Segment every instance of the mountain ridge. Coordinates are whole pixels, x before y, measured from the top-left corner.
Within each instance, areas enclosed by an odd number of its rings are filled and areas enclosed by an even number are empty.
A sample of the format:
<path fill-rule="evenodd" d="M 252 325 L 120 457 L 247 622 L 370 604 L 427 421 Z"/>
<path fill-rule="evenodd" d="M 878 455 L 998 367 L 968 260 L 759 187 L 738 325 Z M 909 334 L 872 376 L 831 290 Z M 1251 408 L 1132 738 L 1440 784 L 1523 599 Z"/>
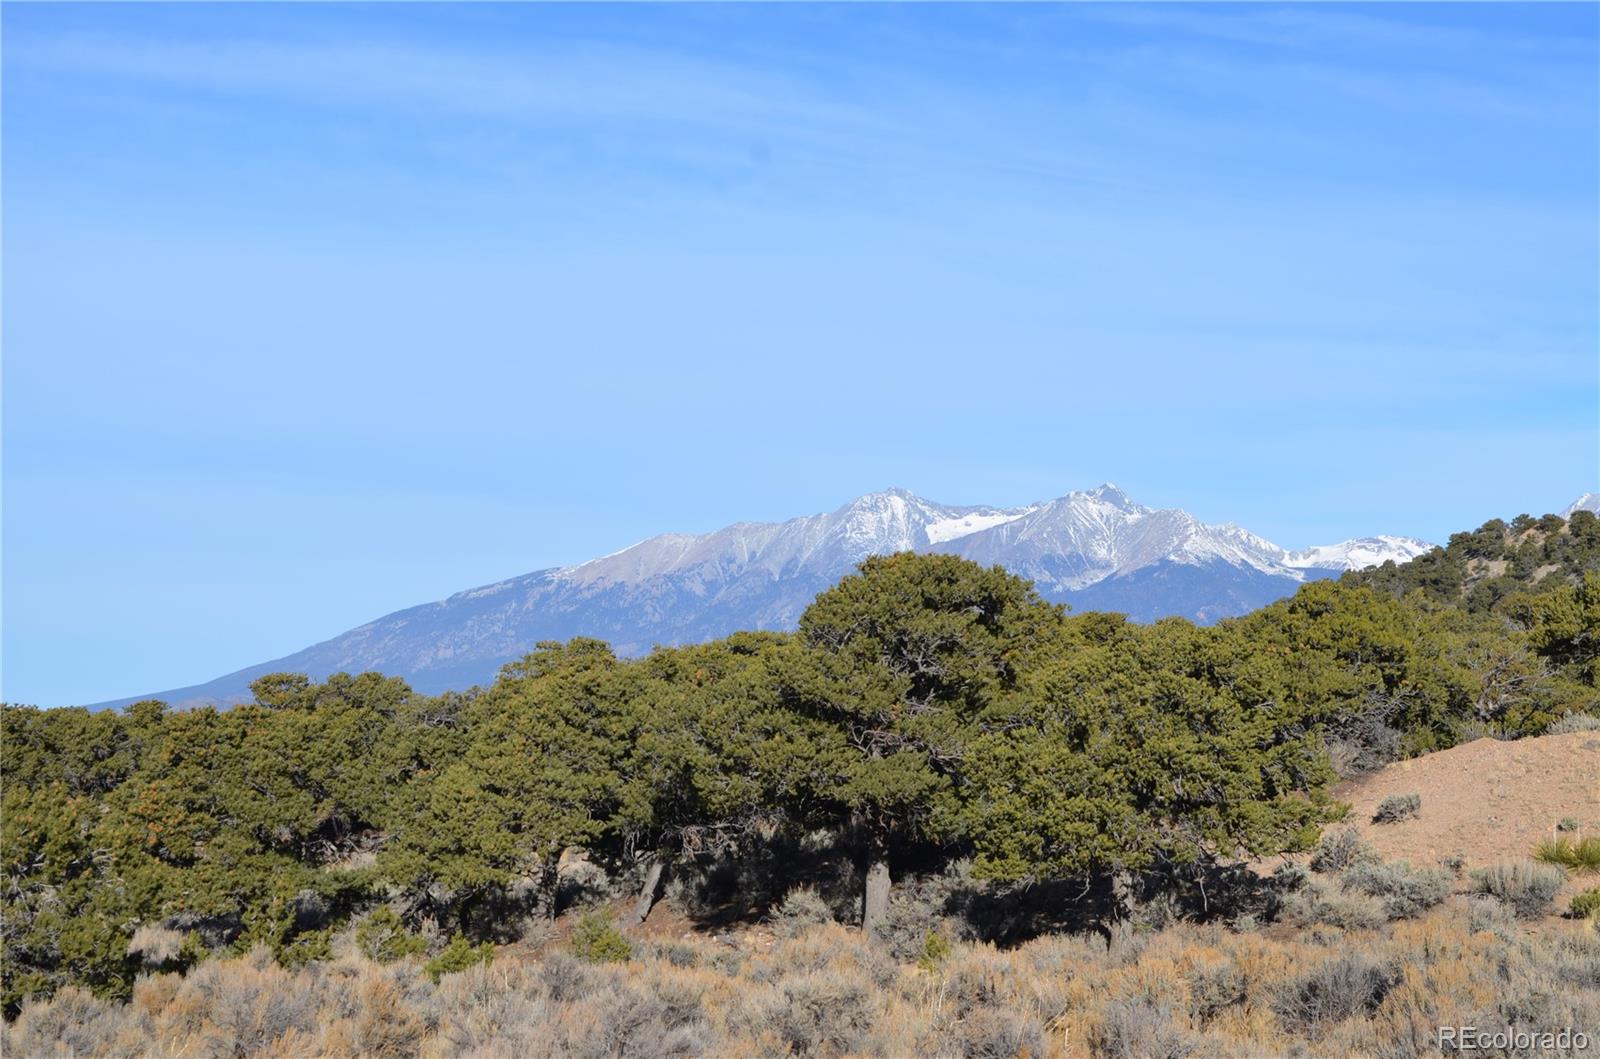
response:
<path fill-rule="evenodd" d="M 152 697 L 183 705 L 245 701 L 250 680 L 273 671 L 307 672 L 317 679 L 338 671 L 377 670 L 405 678 L 430 693 L 488 681 L 503 663 L 520 657 L 541 640 L 587 635 L 610 641 L 620 655 L 644 654 L 653 646 L 711 639 L 739 629 L 791 629 L 809 601 L 870 555 L 910 550 L 952 553 L 987 565 L 998 564 L 1034 581 L 1043 597 L 1082 609 L 1118 609 L 1141 621 L 1177 614 L 1206 624 L 1286 596 L 1307 579 L 1337 575 L 1358 562 L 1406 561 L 1434 547 L 1412 537 L 1376 536 L 1289 551 L 1233 523 L 1208 525 L 1185 511 L 1140 505 L 1110 482 L 1046 501 L 1015 507 L 940 504 L 898 487 L 865 494 L 833 510 L 776 522 L 739 522 L 702 534 L 664 533 L 583 563 L 537 570 L 391 613 L 287 656 L 188 687 L 96 704 L 105 708 Z"/>

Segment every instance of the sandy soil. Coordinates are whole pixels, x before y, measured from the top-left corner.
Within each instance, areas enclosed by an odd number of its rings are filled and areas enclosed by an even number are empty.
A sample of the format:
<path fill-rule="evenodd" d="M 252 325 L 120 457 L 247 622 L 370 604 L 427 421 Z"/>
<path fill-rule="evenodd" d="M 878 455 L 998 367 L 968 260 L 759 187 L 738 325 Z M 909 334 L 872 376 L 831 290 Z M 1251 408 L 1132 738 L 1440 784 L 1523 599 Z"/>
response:
<path fill-rule="evenodd" d="M 1462 856 L 1466 870 L 1497 862 L 1527 858 L 1538 840 L 1555 835 L 1556 824 L 1565 818 L 1577 819 L 1581 828 L 1575 835 L 1600 835 L 1600 733 L 1577 733 L 1504 741 L 1485 739 L 1386 767 L 1378 773 L 1339 786 L 1335 795 L 1352 805 L 1349 821 L 1384 859 L 1432 866 L 1445 857 Z M 1422 806 L 1417 818 L 1396 823 L 1374 824 L 1371 816 L 1385 796 L 1420 793 Z M 1594 876 L 1568 883 L 1568 894 L 1600 883 Z"/>

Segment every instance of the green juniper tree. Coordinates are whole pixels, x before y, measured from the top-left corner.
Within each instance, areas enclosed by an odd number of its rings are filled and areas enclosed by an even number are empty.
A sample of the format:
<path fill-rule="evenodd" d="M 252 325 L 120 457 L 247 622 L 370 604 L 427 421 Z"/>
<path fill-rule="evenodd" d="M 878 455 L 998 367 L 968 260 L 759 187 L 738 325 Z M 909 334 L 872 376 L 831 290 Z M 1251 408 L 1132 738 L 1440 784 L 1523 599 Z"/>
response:
<path fill-rule="evenodd" d="M 677 857 L 742 851 L 760 834 L 772 832 L 786 815 L 806 818 L 808 809 L 796 796 L 816 751 L 818 727 L 784 707 L 779 686 L 780 659 L 794 653 L 793 637 L 774 633 L 740 633 L 705 645 L 657 651 L 640 665 L 643 677 L 635 698 L 636 734 L 623 767 L 624 786 L 616 822 L 617 837 L 626 855 L 643 857 L 644 869 L 639 900 L 623 927 L 642 922 L 659 895 L 670 862 Z"/>
<path fill-rule="evenodd" d="M 558 861 L 564 848 L 597 844 L 608 834 L 624 794 L 622 766 L 635 733 L 634 714 L 629 704 L 634 677 L 602 641 L 580 638 L 567 643 L 543 643 L 524 660 L 506 665 L 494 685 L 470 701 L 464 709 L 468 737 L 461 760 L 417 775 L 409 802 L 421 811 L 400 824 L 385 862 L 386 873 L 414 895 L 455 905 L 465 921 L 494 890 L 527 876 L 546 915 L 554 915 Z"/>
<path fill-rule="evenodd" d="M 1329 774 L 1312 714 L 1275 696 L 1245 673 L 1218 674 L 1212 657 L 1214 633 L 1173 618 L 1150 627 L 1080 626 L 1086 638 L 1030 673 L 992 713 L 988 732 L 972 745 L 964 823 L 977 852 L 977 874 L 1002 881 L 1105 877 L 1125 912 L 1135 874 L 1153 870 L 1179 880 L 1218 860 L 1301 849 L 1314 840 L 1328 808 L 1318 795 Z"/>
<path fill-rule="evenodd" d="M 985 568 L 954 556 L 904 553 L 865 560 L 856 573 L 820 595 L 800 618 L 800 644 L 786 675 L 789 700 L 802 715 L 827 724 L 829 739 L 820 747 L 819 780 L 811 791 L 839 808 L 859 832 L 865 847 L 864 930 L 875 930 L 887 914 L 892 850 L 899 841 L 952 835 L 958 827 L 961 788 L 971 742 L 981 733 L 984 717 L 998 694 L 1014 685 L 1031 655 L 1048 644 L 1060 621 L 1060 610 L 1039 600 L 1030 583 L 997 567 Z"/>

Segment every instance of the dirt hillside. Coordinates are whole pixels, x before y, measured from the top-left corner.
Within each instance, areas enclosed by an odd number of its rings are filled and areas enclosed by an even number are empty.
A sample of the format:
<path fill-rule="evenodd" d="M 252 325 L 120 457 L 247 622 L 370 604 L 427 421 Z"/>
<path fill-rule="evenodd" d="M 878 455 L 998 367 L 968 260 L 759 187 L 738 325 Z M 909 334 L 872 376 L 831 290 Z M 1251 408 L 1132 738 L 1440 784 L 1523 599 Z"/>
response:
<path fill-rule="evenodd" d="M 1467 870 L 1500 861 L 1527 858 L 1538 840 L 1554 835 L 1557 823 L 1568 818 L 1578 820 L 1581 835 L 1600 834 L 1600 733 L 1574 733 L 1506 741 L 1485 739 L 1392 765 L 1373 775 L 1341 785 L 1335 794 L 1352 805 L 1349 821 L 1383 858 L 1431 866 L 1444 857 L 1462 856 Z M 1419 817 L 1397 823 L 1374 824 L 1371 816 L 1385 797 L 1415 793 L 1422 797 Z"/>

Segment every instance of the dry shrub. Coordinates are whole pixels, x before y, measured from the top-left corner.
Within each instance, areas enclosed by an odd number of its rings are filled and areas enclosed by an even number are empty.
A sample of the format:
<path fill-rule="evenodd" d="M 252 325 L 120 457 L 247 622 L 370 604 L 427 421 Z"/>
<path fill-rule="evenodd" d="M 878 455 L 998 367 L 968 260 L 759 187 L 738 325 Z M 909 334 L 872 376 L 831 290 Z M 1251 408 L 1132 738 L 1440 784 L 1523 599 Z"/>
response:
<path fill-rule="evenodd" d="M 771 917 L 774 931 L 782 937 L 796 937 L 817 926 L 834 921 L 833 913 L 826 901 L 810 886 L 793 888 L 787 893 Z"/>
<path fill-rule="evenodd" d="M 1386 796 L 1378 806 L 1372 818 L 1373 822 L 1383 824 L 1400 822 L 1417 817 L 1421 807 L 1421 795 L 1416 793 Z"/>
<path fill-rule="evenodd" d="M 1372 1018 L 1379 1055 L 1407 1059 L 1436 1054 L 1432 1043 L 1439 1026 L 1471 1024 L 1476 1015 L 1492 1006 L 1500 986 L 1497 967 L 1509 952 L 1505 939 L 1492 933 L 1476 931 L 1456 919 L 1440 916 L 1396 927 L 1389 949 L 1401 972 Z"/>
<path fill-rule="evenodd" d="M 1390 918 L 1382 901 L 1358 890 L 1347 890 L 1335 887 L 1319 879 L 1312 879 L 1285 900 L 1283 910 L 1286 919 L 1305 928 L 1323 924 L 1347 930 L 1371 929 L 1380 925 Z"/>
<path fill-rule="evenodd" d="M 965 1059 L 1010 1059 L 1044 1056 L 1047 1048 L 1045 1030 L 1039 1019 L 1030 1013 L 1003 1008 L 977 1011 L 959 1022 L 949 1031 L 958 1054 Z"/>
<path fill-rule="evenodd" d="M 1288 983 L 1282 988 L 1275 1006 L 1286 1027 L 1314 1038 L 1320 1035 L 1327 1025 L 1374 1011 L 1395 982 L 1394 972 L 1369 955 L 1359 952 L 1347 952 L 1331 958 Z"/>
<path fill-rule="evenodd" d="M 442 979 L 437 988 L 441 1004 L 439 1028 L 428 1054 L 439 1056 L 507 1054 L 519 1050 L 526 1054 L 558 1054 L 549 1045 L 561 1005 L 550 1002 L 548 987 L 538 979 L 537 969 L 520 966 L 481 965 Z M 564 956 L 562 962 L 577 962 Z"/>
<path fill-rule="evenodd" d="M 1467 915 L 1466 920 L 1470 932 L 1485 932 L 1496 936 L 1504 943 L 1510 943 L 1518 937 L 1519 930 L 1514 912 L 1497 899 L 1486 895 L 1471 895 L 1466 900 Z"/>
<path fill-rule="evenodd" d="M 1561 867 L 1530 860 L 1498 864 L 1473 872 L 1473 881 L 1478 892 L 1496 898 L 1508 906 L 1521 919 L 1534 919 L 1543 916 L 1566 880 L 1566 874 Z"/>
<path fill-rule="evenodd" d="M 1557 1032 L 1564 1028 L 1586 1028 L 1593 1034 L 1600 1024 L 1600 943 L 1588 931 L 1558 936 L 1531 936 L 1520 939 L 1508 955 L 1502 984 L 1495 994 L 1493 1004 L 1479 1012 L 1479 1025 L 1514 1025 L 1534 1033 Z M 1586 1053 L 1551 1052 L 1546 1054 L 1592 1054 L 1592 1050 Z"/>
<path fill-rule="evenodd" d="M 150 1056 L 420 1059 L 679 1059 L 709 1055 L 739 1059 L 791 1056 L 1076 1059 L 1171 1057 L 1237 1059 L 1290 1054 L 1322 1059 L 1352 1055 L 1413 1059 L 1438 1055 L 1430 1036 L 1440 1024 L 1508 1025 L 1537 1029 L 1600 1025 L 1600 938 L 1570 922 L 1552 924 L 1569 932 L 1525 937 L 1500 903 L 1481 898 L 1413 920 L 1335 931 L 1336 946 L 1316 941 L 1321 926 L 1293 934 L 1280 925 L 1248 936 L 1217 926 L 1180 925 L 1152 934 L 1044 938 L 1007 950 L 959 941 L 934 969 L 894 963 L 856 931 L 828 923 L 789 939 L 744 938 L 743 948 L 700 937 L 638 946 L 634 961 L 591 965 L 555 948 L 541 956 L 522 954 L 431 981 L 414 960 L 381 965 L 356 957 L 287 972 L 260 953 L 142 979 L 124 1006 L 69 988 L 47 1002 L 29 1003 L 0 1041 L 6 1057 Z"/>
<path fill-rule="evenodd" d="M 1373 854 L 1370 846 L 1362 840 L 1355 829 L 1346 827 L 1325 832 L 1320 838 L 1309 860 L 1310 869 L 1314 872 L 1335 874 L 1343 871 L 1360 861 L 1371 858 Z"/>
<path fill-rule="evenodd" d="M 81 987 L 69 986 L 59 990 L 50 1001 L 29 1001 L 24 1004 L 14 1024 L 6 1029 L 0 1041 L 0 1054 L 41 1059 L 78 1059 L 83 1056 L 132 1057 L 143 1053 L 141 1034 L 149 1028 L 142 1023 L 143 1012 L 126 1010 L 122 1005 L 96 997 Z"/>
<path fill-rule="evenodd" d="M 1093 1054 L 1111 1059 L 1186 1059 L 1198 1050 L 1199 1042 L 1170 1006 L 1139 997 L 1125 997 L 1111 1001 L 1103 1010 L 1090 1038 Z"/>
<path fill-rule="evenodd" d="M 418 1010 L 415 1001 L 403 988 L 378 973 L 363 973 L 355 985 L 356 1002 L 350 1015 L 329 1028 L 327 1044 L 331 1050 L 376 1059 L 399 1059 L 418 1055 L 429 1028 L 428 1009 Z"/>
<path fill-rule="evenodd" d="M 183 947 L 185 935 L 180 931 L 156 924 L 145 924 L 135 929 L 128 946 L 128 954 L 139 958 L 145 966 L 155 967 L 177 959 Z"/>
<path fill-rule="evenodd" d="M 1011 978 L 1015 972 L 1014 962 L 988 947 L 969 949 L 965 958 L 954 962 L 947 973 L 944 986 L 946 997 L 955 1019 L 963 1019 L 975 1011 L 991 1009 L 1015 989 Z"/>
<path fill-rule="evenodd" d="M 1578 712 L 1569 712 L 1550 724 L 1546 730 L 1546 734 L 1558 735 L 1585 732 L 1600 732 L 1600 716 Z"/>
<path fill-rule="evenodd" d="M 1405 861 L 1392 862 L 1362 861 L 1351 866 L 1344 874 L 1341 881 L 1346 888 L 1380 900 L 1389 919 L 1412 919 L 1444 900 L 1452 890 L 1452 877 L 1443 869 L 1413 868 Z"/>
<path fill-rule="evenodd" d="M 877 946 L 866 941 L 859 932 L 836 924 L 826 924 L 793 938 L 785 940 L 768 952 L 752 958 L 743 973 L 759 981 L 773 983 L 787 977 L 825 970 L 862 976 L 875 988 L 882 989 L 893 984 L 900 975 L 900 967 Z"/>
<path fill-rule="evenodd" d="M 774 1040 L 782 1045 L 785 1053 L 812 1056 L 841 1056 L 854 1052 L 872 1029 L 877 1008 L 875 992 L 867 980 L 827 971 L 812 971 L 784 978 L 770 988 L 751 995 L 742 1020 L 754 1037 Z"/>
<path fill-rule="evenodd" d="M 1189 1012 L 1192 1018 L 1203 1024 L 1212 1021 L 1229 1008 L 1243 1005 L 1249 997 L 1248 982 L 1244 972 L 1237 964 L 1230 961 L 1211 964 L 1202 964 L 1195 967 L 1188 976 Z"/>
<path fill-rule="evenodd" d="M 187 974 L 168 1010 L 176 1016 L 175 1026 L 205 1054 L 230 1054 L 241 1059 L 250 1056 L 271 1056 L 304 1050 L 319 1026 L 319 1013 L 324 997 L 320 967 L 314 964 L 294 973 L 277 965 L 265 949 L 255 950 L 243 961 L 208 961 Z"/>
<path fill-rule="evenodd" d="M 1123 960 L 1118 959 L 1121 950 L 1107 944 L 1102 938 L 1096 935 L 1057 935 L 1038 938 L 1015 951 L 1025 956 L 1032 975 L 1054 975 L 1071 976 L 1120 964 Z M 981 947 L 969 946 L 961 952 L 984 951 Z"/>

